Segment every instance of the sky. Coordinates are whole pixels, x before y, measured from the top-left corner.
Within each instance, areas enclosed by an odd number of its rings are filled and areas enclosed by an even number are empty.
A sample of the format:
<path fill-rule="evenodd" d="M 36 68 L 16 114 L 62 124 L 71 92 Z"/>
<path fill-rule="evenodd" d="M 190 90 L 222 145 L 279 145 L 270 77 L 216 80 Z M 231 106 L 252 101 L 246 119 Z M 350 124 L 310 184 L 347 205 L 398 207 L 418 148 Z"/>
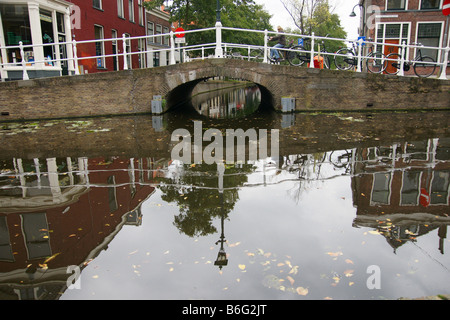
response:
<path fill-rule="evenodd" d="M 356 17 L 352 18 L 349 16 L 353 8 L 359 1 L 357 0 L 329 0 L 330 5 L 334 9 L 333 13 L 337 13 L 341 19 L 341 24 L 347 33 L 347 39 L 355 39 L 358 37 L 357 30 L 359 24 L 360 12 L 359 8 L 355 8 Z M 292 19 L 284 7 L 280 0 L 254 0 L 258 4 L 264 5 L 266 10 L 272 15 L 271 23 L 274 28 L 278 26 L 295 28 Z"/>

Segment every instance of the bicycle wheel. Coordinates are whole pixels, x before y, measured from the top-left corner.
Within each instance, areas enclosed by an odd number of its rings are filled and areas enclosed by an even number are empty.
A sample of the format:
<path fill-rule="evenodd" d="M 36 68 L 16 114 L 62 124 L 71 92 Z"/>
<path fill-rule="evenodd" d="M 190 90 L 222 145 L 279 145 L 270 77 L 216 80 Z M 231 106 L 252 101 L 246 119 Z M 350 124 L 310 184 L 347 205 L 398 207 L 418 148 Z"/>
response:
<path fill-rule="evenodd" d="M 295 51 L 287 51 L 287 59 L 291 66 L 301 66 L 310 60 L 309 57 L 308 53 L 299 51 L 306 51 L 304 47 L 300 46 L 295 46 L 289 49 Z"/>
<path fill-rule="evenodd" d="M 327 55 L 323 55 L 324 61 L 324 68 L 327 69 L 331 69 L 331 64 L 330 57 Z"/>
<path fill-rule="evenodd" d="M 435 60 L 432 58 L 428 56 L 422 56 L 420 60 L 415 62 L 414 65 L 414 70 L 415 74 L 419 77 L 428 77 L 434 73 L 436 68 Z M 432 63 L 434 64 L 429 64 Z"/>
<path fill-rule="evenodd" d="M 380 73 L 384 72 L 387 66 L 387 62 L 386 57 L 383 53 L 379 52 L 373 52 L 368 55 L 368 57 L 366 61 L 366 65 L 369 72 L 374 73 Z"/>
<path fill-rule="evenodd" d="M 250 61 L 262 62 L 264 58 L 264 54 L 262 49 L 255 49 L 250 52 Z"/>
<path fill-rule="evenodd" d="M 384 71 L 388 74 L 395 75 L 400 71 L 401 59 L 401 55 L 397 53 L 391 53 L 386 57 L 387 61 L 387 65 Z"/>
<path fill-rule="evenodd" d="M 356 66 L 357 62 L 355 58 L 354 54 L 351 49 L 347 48 L 342 48 L 336 52 L 335 60 L 335 64 L 338 69 L 341 70 L 349 70 L 355 66 Z"/>

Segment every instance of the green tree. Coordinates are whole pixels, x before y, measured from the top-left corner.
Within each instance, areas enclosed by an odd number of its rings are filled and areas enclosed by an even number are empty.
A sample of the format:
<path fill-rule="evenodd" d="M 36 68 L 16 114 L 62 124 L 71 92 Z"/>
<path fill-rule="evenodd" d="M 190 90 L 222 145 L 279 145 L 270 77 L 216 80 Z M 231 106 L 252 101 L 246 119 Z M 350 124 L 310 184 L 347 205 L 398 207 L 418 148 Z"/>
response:
<path fill-rule="evenodd" d="M 221 22 L 224 27 L 230 27 L 259 30 L 272 29 L 270 22 L 271 15 L 263 9 L 263 6 L 257 4 L 252 0 L 220 0 L 221 10 Z M 170 5 L 165 9 L 171 13 L 171 22 L 179 22 L 182 27 L 186 30 L 192 30 L 213 27 L 216 22 L 216 15 L 217 5 L 216 1 L 206 0 L 173 0 Z M 240 32 L 223 30 L 223 42 L 262 45 L 264 40 L 262 34 L 254 34 L 247 32 Z M 187 40 L 190 45 L 215 42 L 215 31 L 192 33 L 187 34 Z M 148 9 L 156 8 L 164 4 L 165 0 L 154 0 L 143 2 Z"/>

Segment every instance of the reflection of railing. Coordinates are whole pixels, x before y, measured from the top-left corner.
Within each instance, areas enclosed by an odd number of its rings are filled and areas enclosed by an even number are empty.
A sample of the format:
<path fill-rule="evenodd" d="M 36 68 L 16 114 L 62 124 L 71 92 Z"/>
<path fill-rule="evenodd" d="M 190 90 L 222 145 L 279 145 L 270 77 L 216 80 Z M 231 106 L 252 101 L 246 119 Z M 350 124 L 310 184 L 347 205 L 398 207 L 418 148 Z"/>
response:
<path fill-rule="evenodd" d="M 216 38 L 214 43 L 179 46 L 177 50 L 175 43 L 175 36 L 181 32 L 171 32 L 167 34 L 152 35 L 137 37 L 131 37 L 124 35 L 120 38 L 100 39 L 81 41 L 72 40 L 72 41 L 48 44 L 32 45 L 25 45 L 0 47 L 5 52 L 11 49 L 20 51 L 21 60 L 13 62 L 3 61 L 0 65 L 0 73 L 3 81 L 4 77 L 2 69 L 12 68 L 23 72 L 23 80 L 29 79 L 28 71 L 45 66 L 54 66 L 60 68 L 62 63 L 67 64 L 69 71 L 79 75 L 79 62 L 83 60 L 102 60 L 106 58 L 123 59 L 123 69 L 130 69 L 130 57 L 134 55 L 142 55 L 159 52 L 167 52 L 169 56 L 169 65 L 176 64 L 176 51 L 179 50 L 185 57 L 182 61 L 190 61 L 190 57 L 186 56 L 186 52 L 192 53 L 200 50 L 199 58 L 204 59 L 208 57 L 208 52 L 213 53 L 209 56 L 216 58 L 223 58 L 228 46 L 245 50 L 249 53 L 247 59 L 252 59 L 251 50 L 263 50 L 262 62 L 268 63 L 268 56 L 271 48 L 268 41 L 268 36 L 276 33 L 268 30 L 257 30 L 223 27 L 219 24 L 212 28 L 183 31 L 188 38 L 190 34 L 205 32 L 216 31 Z M 122 41 L 123 53 L 103 54 L 92 56 L 79 57 L 77 53 L 79 44 L 85 44 L 95 46 L 99 43 L 117 43 Z M 36 50 L 44 46 L 66 47 L 68 56 L 48 59 L 41 61 L 25 61 L 25 51 Z M 222 41 L 222 30 L 255 34 L 260 36 L 262 45 L 227 43 Z M 290 34 L 286 32 L 286 36 L 305 39 L 310 41 L 311 45 L 309 51 L 285 49 L 283 50 L 309 56 L 311 62 L 316 54 L 315 42 L 326 40 L 340 43 L 349 42 L 351 40 L 316 36 L 315 34 L 309 35 Z M 151 49 L 147 50 L 142 48 L 137 52 L 130 52 L 130 41 L 146 41 L 155 37 L 170 37 L 170 47 L 155 50 Z M 400 52 L 414 51 L 419 48 L 417 45 L 397 44 L 364 41 L 360 38 L 357 42 L 357 60 L 360 61 L 368 58 L 364 52 L 364 45 L 397 47 Z M 421 49 L 435 50 L 440 60 L 431 64 L 442 68 L 440 79 L 447 79 L 447 66 L 450 47 L 426 47 L 420 46 Z M 333 57 L 340 55 L 334 53 L 324 53 L 319 54 Z M 315 64 L 311 63 L 309 68 L 315 68 Z M 357 68 L 357 72 L 362 72 L 361 68 Z M 402 60 L 405 55 L 401 54 Z"/>

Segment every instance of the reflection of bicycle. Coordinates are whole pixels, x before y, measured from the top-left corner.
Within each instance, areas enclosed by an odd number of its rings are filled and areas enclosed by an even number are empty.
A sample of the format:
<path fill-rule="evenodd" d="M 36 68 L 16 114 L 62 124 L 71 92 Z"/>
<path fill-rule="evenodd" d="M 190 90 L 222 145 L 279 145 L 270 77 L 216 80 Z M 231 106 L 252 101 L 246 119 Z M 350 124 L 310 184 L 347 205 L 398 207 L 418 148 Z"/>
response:
<path fill-rule="evenodd" d="M 347 172 L 348 173 L 351 167 L 352 159 L 352 155 L 353 155 L 352 151 L 346 150 L 341 150 L 339 151 L 332 151 L 329 155 L 329 160 L 332 165 L 337 169 L 341 169 L 345 168 L 345 172 Z"/>
<path fill-rule="evenodd" d="M 349 70 L 358 66 L 358 43 L 352 40 L 352 48 L 342 48 L 336 52 L 335 60 L 335 64 L 338 69 L 343 70 Z M 374 52 L 373 49 L 374 46 L 372 44 L 366 58 L 366 66 L 368 71 L 372 73 L 380 73 L 384 72 L 387 66 L 386 56 L 381 52 Z M 372 38 L 367 41 L 371 42 Z"/>
<path fill-rule="evenodd" d="M 435 60 L 431 57 L 422 55 L 421 49 L 418 48 L 416 57 L 411 61 L 405 61 L 403 65 L 403 71 L 409 71 L 412 65 L 416 75 L 419 77 L 428 77 L 434 73 L 436 68 Z M 388 65 L 385 71 L 389 74 L 396 74 L 400 71 L 401 59 L 401 55 L 395 52 L 390 54 L 386 57 L 388 60 Z M 424 46 L 420 43 L 416 43 L 412 45 Z"/>

